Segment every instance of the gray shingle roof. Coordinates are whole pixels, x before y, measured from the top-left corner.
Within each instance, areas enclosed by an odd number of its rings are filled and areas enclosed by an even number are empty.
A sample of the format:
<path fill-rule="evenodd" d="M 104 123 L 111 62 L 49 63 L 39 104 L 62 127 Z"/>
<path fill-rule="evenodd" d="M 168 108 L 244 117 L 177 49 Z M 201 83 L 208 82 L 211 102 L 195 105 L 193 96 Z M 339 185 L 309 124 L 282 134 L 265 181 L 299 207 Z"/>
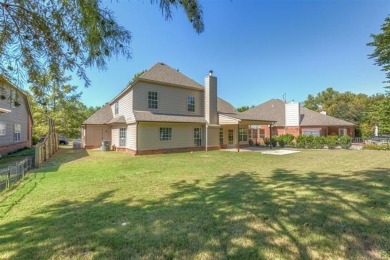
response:
<path fill-rule="evenodd" d="M 256 115 L 241 113 L 243 112 L 238 112 L 230 103 L 220 98 L 218 98 L 217 103 L 217 109 L 218 113 L 228 116 L 238 119 L 242 120 L 265 121 L 274 121 L 269 119 L 265 117 L 260 117 Z"/>
<path fill-rule="evenodd" d="M 189 116 L 185 115 L 163 114 L 155 113 L 148 111 L 133 111 L 136 121 L 147 122 L 171 122 L 192 123 L 206 123 L 205 117 L 201 116 Z"/>
<path fill-rule="evenodd" d="M 117 116 L 111 119 L 108 123 L 109 124 L 121 124 L 126 123 L 126 120 L 124 116 L 122 115 L 118 116 Z"/>
<path fill-rule="evenodd" d="M 171 85 L 175 85 L 193 88 L 200 89 L 204 90 L 204 87 L 198 83 L 176 70 L 163 63 L 158 63 L 144 73 L 139 77 L 139 80 L 145 80 L 157 82 L 161 82 L 166 83 Z"/>
<path fill-rule="evenodd" d="M 274 120 L 276 126 L 285 126 L 285 102 L 281 100 L 277 99 L 272 99 L 268 101 L 252 108 L 243 113 L 252 116 L 257 116 L 260 118 L 268 118 Z M 300 116 L 301 120 L 300 125 L 303 126 L 353 126 L 354 124 L 337 118 L 322 114 L 318 112 L 310 110 L 304 107 L 300 107 Z"/>
<path fill-rule="evenodd" d="M 111 107 L 108 103 L 101 108 L 101 109 L 96 112 L 86 120 L 82 123 L 84 124 L 97 125 L 108 124 L 113 118 Z"/>

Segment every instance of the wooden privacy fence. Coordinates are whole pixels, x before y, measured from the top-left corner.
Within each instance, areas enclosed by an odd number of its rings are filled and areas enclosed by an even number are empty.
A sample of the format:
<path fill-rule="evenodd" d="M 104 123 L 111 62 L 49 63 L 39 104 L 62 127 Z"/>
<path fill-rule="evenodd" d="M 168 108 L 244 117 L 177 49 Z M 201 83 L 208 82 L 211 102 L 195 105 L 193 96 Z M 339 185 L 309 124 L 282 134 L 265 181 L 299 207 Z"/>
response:
<path fill-rule="evenodd" d="M 54 121 L 51 119 L 48 120 L 49 129 L 43 141 L 35 146 L 35 167 L 39 167 L 43 164 L 42 163 L 49 159 L 54 153 L 58 151 L 59 147 L 58 133 L 56 135 Z"/>
<path fill-rule="evenodd" d="M 28 172 L 28 171 L 34 167 L 34 161 L 32 156 L 30 156 L 18 162 L 17 162 L 13 165 L 9 166 L 6 168 L 0 169 L 0 191 L 4 190 L 5 189 L 9 189 L 13 183 L 24 178 Z"/>

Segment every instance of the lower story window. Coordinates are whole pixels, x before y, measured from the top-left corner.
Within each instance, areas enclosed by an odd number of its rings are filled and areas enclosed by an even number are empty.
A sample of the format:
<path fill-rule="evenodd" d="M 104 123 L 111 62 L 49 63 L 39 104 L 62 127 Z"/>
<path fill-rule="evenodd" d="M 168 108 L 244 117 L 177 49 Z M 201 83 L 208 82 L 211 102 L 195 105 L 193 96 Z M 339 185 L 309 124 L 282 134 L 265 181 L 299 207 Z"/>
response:
<path fill-rule="evenodd" d="M 126 128 L 120 128 L 119 131 L 119 146 L 124 147 L 122 146 L 126 146 Z"/>
<path fill-rule="evenodd" d="M 265 129 L 259 129 L 259 138 L 265 138 Z"/>
<path fill-rule="evenodd" d="M 197 146 L 201 146 L 202 136 L 201 128 L 194 128 L 194 145 Z"/>
<path fill-rule="evenodd" d="M 171 141 L 172 139 L 172 128 L 161 127 L 160 130 L 160 141 Z"/>
<path fill-rule="evenodd" d="M 347 135 L 347 129 L 345 128 L 339 128 L 338 133 L 339 136 L 342 136 Z"/>
<path fill-rule="evenodd" d="M 219 133 L 219 141 L 220 145 L 223 145 L 223 128 L 220 128 Z"/>
<path fill-rule="evenodd" d="M 244 141 L 244 142 L 248 140 L 248 136 L 247 129 L 245 128 L 240 128 L 239 131 L 239 141 Z"/>
<path fill-rule="evenodd" d="M 20 141 L 21 139 L 21 124 L 14 124 L 14 135 L 13 137 L 14 141 Z"/>
<path fill-rule="evenodd" d="M 303 135 L 309 135 L 316 136 L 320 136 L 320 130 L 303 130 Z"/>

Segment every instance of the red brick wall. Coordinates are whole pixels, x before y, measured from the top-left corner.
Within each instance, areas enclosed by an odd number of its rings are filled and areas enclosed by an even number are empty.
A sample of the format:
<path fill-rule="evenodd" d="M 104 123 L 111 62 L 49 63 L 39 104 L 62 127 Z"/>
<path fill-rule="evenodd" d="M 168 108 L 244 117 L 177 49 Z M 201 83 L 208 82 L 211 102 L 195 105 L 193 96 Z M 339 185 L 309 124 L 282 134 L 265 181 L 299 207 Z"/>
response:
<path fill-rule="evenodd" d="M 13 144 L 7 145 L 0 147 L 0 154 L 6 154 L 17 151 L 18 150 L 25 148 L 30 148 L 31 146 L 31 140 L 28 141 L 22 142 L 21 142 Z"/>

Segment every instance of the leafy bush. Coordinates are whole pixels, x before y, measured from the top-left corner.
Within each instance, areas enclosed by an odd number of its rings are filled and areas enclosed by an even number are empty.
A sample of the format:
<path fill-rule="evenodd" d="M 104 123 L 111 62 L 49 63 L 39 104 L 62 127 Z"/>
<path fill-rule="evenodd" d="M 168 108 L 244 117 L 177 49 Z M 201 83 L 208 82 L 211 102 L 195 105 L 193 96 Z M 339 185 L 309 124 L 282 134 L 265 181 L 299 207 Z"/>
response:
<path fill-rule="evenodd" d="M 40 138 L 38 136 L 34 135 L 32 137 L 32 141 L 33 145 L 37 144 L 39 142 Z"/>
<path fill-rule="evenodd" d="M 283 134 L 285 135 L 281 135 L 277 137 L 277 140 L 280 146 L 282 147 L 286 146 L 290 146 L 295 137 L 291 134 Z"/>
<path fill-rule="evenodd" d="M 277 146 L 278 138 L 277 136 L 273 136 L 270 141 L 273 147 L 276 147 Z"/>
<path fill-rule="evenodd" d="M 265 136 L 264 141 L 265 146 L 270 146 L 271 143 L 270 138 L 266 137 Z"/>
<path fill-rule="evenodd" d="M 306 146 L 306 137 L 308 136 L 304 135 L 299 135 L 296 140 L 296 146 L 301 148 L 305 148 Z"/>
<path fill-rule="evenodd" d="M 248 142 L 250 146 L 253 146 L 254 144 L 253 140 L 251 139 L 250 138 Z"/>
<path fill-rule="evenodd" d="M 350 148 L 352 144 L 352 138 L 348 136 L 344 135 L 339 138 L 339 142 L 340 146 L 344 149 L 350 149 Z"/>
<path fill-rule="evenodd" d="M 329 150 L 330 149 L 334 149 L 337 145 L 337 141 L 338 137 L 336 136 L 329 136 L 331 135 L 327 136 L 325 139 L 325 142 Z"/>
<path fill-rule="evenodd" d="M 314 136 L 312 144 L 312 147 L 310 148 L 319 149 L 323 149 L 325 147 L 326 141 L 325 137 L 323 136 Z"/>

